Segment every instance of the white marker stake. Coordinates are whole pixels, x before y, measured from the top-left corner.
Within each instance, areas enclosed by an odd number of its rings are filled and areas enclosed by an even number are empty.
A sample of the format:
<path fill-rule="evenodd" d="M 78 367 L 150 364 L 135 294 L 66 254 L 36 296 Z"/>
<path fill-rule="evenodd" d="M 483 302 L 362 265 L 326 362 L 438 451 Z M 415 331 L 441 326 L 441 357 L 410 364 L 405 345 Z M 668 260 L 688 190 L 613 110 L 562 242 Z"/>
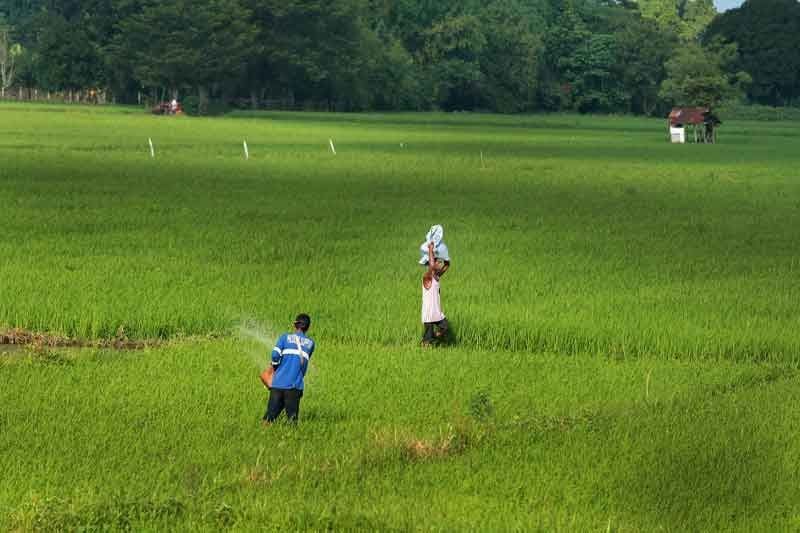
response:
<path fill-rule="evenodd" d="M 249 160 L 249 153 L 248 146 L 246 140 L 243 141 L 244 154 L 245 160 Z"/>
<path fill-rule="evenodd" d="M 155 158 L 154 146 L 151 138 L 148 138 L 149 146 L 150 150 L 151 158 Z"/>
<path fill-rule="evenodd" d="M 481 168 L 484 169 L 485 169 L 484 162 L 483 152 L 481 150 L 480 152 Z"/>
<path fill-rule="evenodd" d="M 336 152 L 334 144 L 332 140 L 333 139 L 329 139 L 329 143 L 331 150 L 334 155 L 336 155 Z"/>

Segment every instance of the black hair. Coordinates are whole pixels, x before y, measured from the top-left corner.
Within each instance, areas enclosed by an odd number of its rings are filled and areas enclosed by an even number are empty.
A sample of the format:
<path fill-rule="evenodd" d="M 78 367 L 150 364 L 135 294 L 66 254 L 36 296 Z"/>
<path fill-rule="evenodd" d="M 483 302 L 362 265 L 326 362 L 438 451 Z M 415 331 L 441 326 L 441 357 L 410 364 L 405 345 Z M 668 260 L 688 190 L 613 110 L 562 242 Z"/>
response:
<path fill-rule="evenodd" d="M 311 319 L 309 315 L 304 313 L 301 313 L 295 318 L 294 322 L 294 326 L 299 329 L 300 329 L 304 332 L 308 330 L 311 324 Z"/>

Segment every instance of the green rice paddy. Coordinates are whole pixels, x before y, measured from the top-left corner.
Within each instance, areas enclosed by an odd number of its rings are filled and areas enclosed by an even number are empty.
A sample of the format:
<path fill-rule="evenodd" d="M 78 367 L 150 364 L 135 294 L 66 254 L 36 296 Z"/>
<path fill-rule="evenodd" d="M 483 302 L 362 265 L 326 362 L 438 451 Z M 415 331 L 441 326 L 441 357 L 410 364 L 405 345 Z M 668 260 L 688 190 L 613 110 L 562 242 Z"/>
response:
<path fill-rule="evenodd" d="M 617 117 L 414 114 L 365 115 L 252 113 L 213 119 L 152 117 L 134 109 L 4 105 L 0 109 L 0 330 L 15 328 L 90 341 L 119 338 L 149 341 L 145 350 L 0 348 L 0 530 L 284 530 L 767 531 L 800 529 L 800 334 L 800 285 L 799 123 L 725 123 L 717 145 L 669 145 L 663 121 Z M 297 427 L 260 427 L 266 397 L 256 378 L 273 340 L 300 310 L 313 316 L 311 334 L 318 342 Z M 432 223 L 442 223 L 454 263 L 442 282 L 442 304 L 457 333 L 452 347 L 420 349 L 418 246 Z"/>

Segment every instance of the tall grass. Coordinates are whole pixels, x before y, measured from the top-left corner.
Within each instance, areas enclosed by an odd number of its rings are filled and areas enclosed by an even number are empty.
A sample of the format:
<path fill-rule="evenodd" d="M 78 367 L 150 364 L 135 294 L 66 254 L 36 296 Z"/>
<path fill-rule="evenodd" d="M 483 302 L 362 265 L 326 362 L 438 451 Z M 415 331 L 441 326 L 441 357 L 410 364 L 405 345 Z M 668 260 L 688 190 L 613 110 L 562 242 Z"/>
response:
<path fill-rule="evenodd" d="M 28 531 L 177 529 L 202 531 L 284 529 L 411 530 L 605 530 L 610 519 L 613 530 L 790 530 L 800 512 L 796 467 L 800 452 L 794 430 L 798 423 L 798 375 L 784 368 L 751 364 L 643 359 L 617 362 L 604 358 L 449 349 L 434 351 L 320 344 L 314 363 L 319 370 L 309 376 L 298 427 L 259 427 L 266 399 L 244 343 L 232 337 L 226 340 L 175 343 L 138 353 L 59 352 L 0 360 L 0 469 L 0 529 Z"/>
<path fill-rule="evenodd" d="M 221 119 L 164 119 L 113 108 L 0 105 L 0 325 L 86 337 L 161 337 L 167 342 L 137 351 L 0 349 L 0 531 L 126 530 L 319 530 L 792 531 L 800 524 L 797 345 L 798 192 L 795 124 L 724 123 L 718 146 L 666 145 L 662 121 L 570 116 L 251 114 Z M 312 314 L 316 349 L 297 428 L 259 425 L 267 397 L 257 378 L 274 340 L 300 310 Z M 456 345 L 438 350 L 420 349 L 418 245 L 428 225 L 443 222 L 454 263 L 442 282 L 443 305 L 456 331 Z M 157 158 L 150 160 L 147 137 L 153 137 Z M 249 162 L 241 154 L 244 137 L 251 150 Z"/>
<path fill-rule="evenodd" d="M 0 324 L 86 337 L 112 337 L 122 328 L 131 336 L 152 337 L 231 332 L 244 314 L 284 325 L 295 310 L 306 309 L 318 318 L 318 334 L 331 340 L 406 345 L 418 335 L 419 271 L 414 265 L 417 244 L 429 223 L 444 223 L 454 257 L 453 268 L 443 282 L 443 300 L 464 345 L 486 348 L 612 353 L 624 356 L 651 353 L 669 357 L 724 357 L 750 359 L 794 359 L 798 351 L 795 269 L 800 262 L 797 233 L 799 186 L 792 174 L 798 159 L 793 147 L 800 128 L 784 125 L 779 131 L 753 123 L 726 124 L 717 146 L 672 146 L 664 143 L 661 121 L 553 116 L 516 118 L 466 115 L 332 115 L 272 114 L 226 119 L 169 119 L 98 111 L 44 112 L 38 107 L 3 106 L 0 133 L 2 213 Z M 243 161 L 241 139 L 247 138 L 253 159 Z M 148 159 L 147 137 L 156 142 L 156 160 Z M 334 137 L 339 154 L 333 157 L 325 143 Z"/>

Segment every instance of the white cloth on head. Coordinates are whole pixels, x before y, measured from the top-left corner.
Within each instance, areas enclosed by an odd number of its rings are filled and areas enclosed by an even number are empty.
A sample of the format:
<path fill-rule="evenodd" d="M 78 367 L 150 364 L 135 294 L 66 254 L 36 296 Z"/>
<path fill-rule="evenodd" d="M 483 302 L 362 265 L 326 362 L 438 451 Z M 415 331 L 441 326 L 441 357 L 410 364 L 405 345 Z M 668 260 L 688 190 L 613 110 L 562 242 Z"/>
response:
<path fill-rule="evenodd" d="M 435 246 L 439 245 L 443 238 L 444 231 L 442 226 L 437 224 L 432 226 L 431 227 L 426 235 L 426 242 L 433 242 Z"/>
<path fill-rule="evenodd" d="M 450 262 L 449 251 L 446 245 L 443 241 L 443 237 L 444 231 L 442 226 L 437 224 L 432 226 L 431 227 L 426 235 L 426 239 L 420 246 L 421 258 L 418 264 L 425 265 L 428 263 L 428 243 L 434 243 L 434 255 L 435 259 L 439 259 Z"/>
<path fill-rule="evenodd" d="M 447 246 L 444 242 L 440 242 L 439 245 L 434 247 L 434 258 L 449 262 L 450 260 L 449 251 Z M 419 264 L 424 265 L 428 263 L 428 241 L 421 243 L 420 250 L 421 256 Z"/>

